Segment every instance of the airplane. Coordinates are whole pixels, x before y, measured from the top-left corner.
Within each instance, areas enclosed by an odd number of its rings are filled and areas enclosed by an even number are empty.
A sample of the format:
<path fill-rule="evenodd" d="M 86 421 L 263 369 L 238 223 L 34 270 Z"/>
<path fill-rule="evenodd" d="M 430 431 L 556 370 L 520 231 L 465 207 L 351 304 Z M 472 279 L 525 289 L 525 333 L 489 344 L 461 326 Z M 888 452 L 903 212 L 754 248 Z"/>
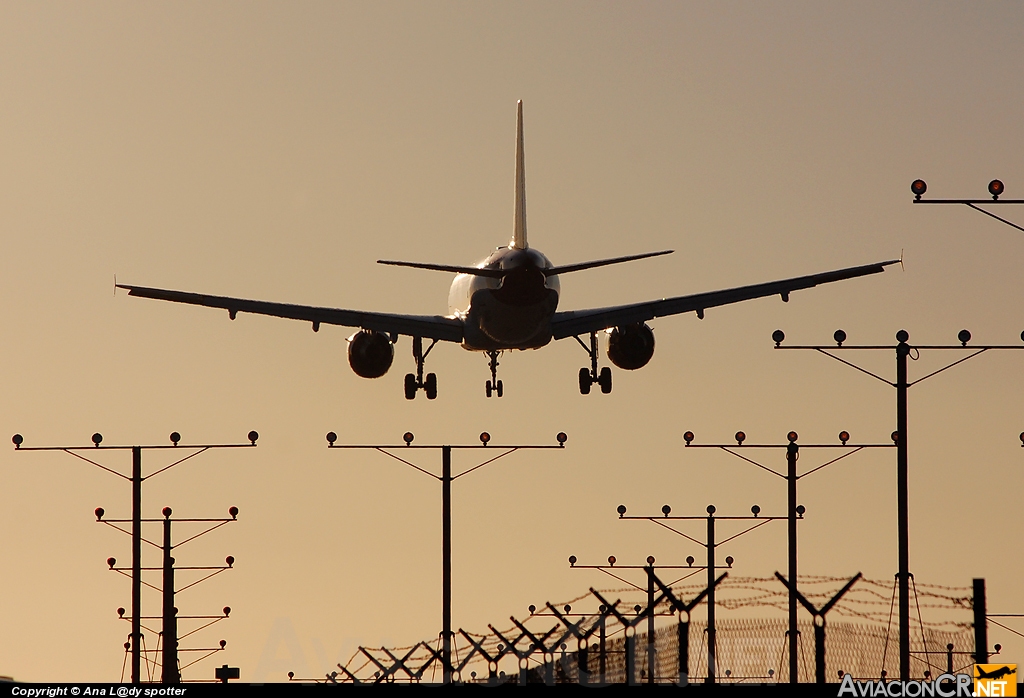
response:
<path fill-rule="evenodd" d="M 610 307 L 565 311 L 557 310 L 561 275 L 588 269 L 669 254 L 672 249 L 558 266 L 527 242 L 526 199 L 522 100 L 517 107 L 513 236 L 507 246 L 501 246 L 473 267 L 378 259 L 380 264 L 454 273 L 447 316 L 407 315 L 289 304 L 201 294 L 115 283 L 115 287 L 128 290 L 128 295 L 222 309 L 234 320 L 239 311 L 311 322 L 314 333 L 325 323 L 359 329 L 348 338 L 348 359 L 353 372 L 364 378 L 379 378 L 387 373 L 394 360 L 394 347 L 400 335 L 411 336 L 416 372 L 405 375 L 405 397 L 411 401 L 421 389 L 430 401 L 437 397 L 436 373 L 424 374 L 425 359 L 438 341 L 460 343 L 464 349 L 487 354 L 491 378 L 484 383 L 487 397 L 503 395 L 503 382 L 497 378 L 498 357 L 503 351 L 538 349 L 555 340 L 574 338 L 590 356 L 590 366 L 579 369 L 579 393 L 587 395 L 596 383 L 604 394 L 612 392 L 611 367 L 599 368 L 598 333 L 607 333 L 607 356 L 613 365 L 626 370 L 638 370 L 651 360 L 655 346 L 653 330 L 646 322 L 661 317 L 692 312 L 703 320 L 706 309 L 777 294 L 787 303 L 792 292 L 827 283 L 878 273 L 902 260 L 892 260 L 754 285 Z M 589 335 L 589 344 L 579 337 Z M 431 341 L 424 351 L 423 340 Z"/>

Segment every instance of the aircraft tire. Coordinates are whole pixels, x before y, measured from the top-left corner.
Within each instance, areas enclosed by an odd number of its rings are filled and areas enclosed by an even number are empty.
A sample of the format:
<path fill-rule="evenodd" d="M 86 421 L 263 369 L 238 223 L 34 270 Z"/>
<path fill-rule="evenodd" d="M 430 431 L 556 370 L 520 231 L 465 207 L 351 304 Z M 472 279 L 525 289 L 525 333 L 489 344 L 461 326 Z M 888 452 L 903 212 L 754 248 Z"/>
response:
<path fill-rule="evenodd" d="M 610 367 L 605 367 L 601 369 L 599 376 L 599 383 L 602 393 L 607 394 L 611 393 L 612 389 L 612 373 Z"/>
<path fill-rule="evenodd" d="M 579 387 L 581 395 L 587 395 L 590 393 L 592 384 L 590 373 L 587 368 L 581 368 L 579 372 Z"/>
<path fill-rule="evenodd" d="M 487 380 L 485 385 L 485 389 L 486 395 L 489 399 L 492 395 L 492 390 L 493 390 L 491 381 Z"/>
<path fill-rule="evenodd" d="M 496 391 L 497 397 L 501 398 L 503 394 L 503 384 L 501 380 L 498 380 L 496 384 Z"/>
<path fill-rule="evenodd" d="M 437 396 L 437 383 L 436 374 L 432 373 L 428 373 L 426 377 L 424 388 L 428 400 L 434 400 Z"/>
<path fill-rule="evenodd" d="M 404 385 L 405 396 L 407 400 L 411 400 L 415 398 L 417 390 L 416 379 L 415 375 L 410 373 L 406 375 Z"/>

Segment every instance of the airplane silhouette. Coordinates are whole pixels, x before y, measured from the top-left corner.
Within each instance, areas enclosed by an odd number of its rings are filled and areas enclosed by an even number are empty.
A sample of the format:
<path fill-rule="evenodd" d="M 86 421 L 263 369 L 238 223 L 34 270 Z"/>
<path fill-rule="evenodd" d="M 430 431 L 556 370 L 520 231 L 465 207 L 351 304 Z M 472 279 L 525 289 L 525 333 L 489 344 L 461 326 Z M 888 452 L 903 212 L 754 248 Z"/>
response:
<path fill-rule="evenodd" d="M 522 101 L 518 103 L 517 115 L 514 227 L 511 241 L 474 266 L 464 266 L 381 260 L 382 264 L 456 273 L 449 295 L 449 316 L 406 315 L 279 303 L 209 295 L 115 283 L 115 287 L 129 290 L 129 295 L 228 310 L 230 319 L 243 312 L 308 321 L 316 332 L 322 323 L 358 328 L 348 339 L 348 360 L 356 375 L 375 379 L 386 374 L 394 360 L 394 347 L 399 335 L 411 336 L 416 372 L 405 375 L 405 397 L 412 400 L 421 388 L 430 400 L 437 396 L 436 374 L 424 374 L 425 359 L 437 341 L 459 343 L 467 350 L 483 352 L 488 356 L 491 378 L 485 385 L 487 397 L 503 395 L 503 382 L 497 379 L 498 355 L 505 350 L 537 349 L 555 340 L 573 337 L 589 355 L 591 366 L 579 369 L 579 390 L 587 395 L 596 382 L 604 394 L 612 391 L 611 368 L 598 368 L 598 332 L 607 331 L 607 356 L 619 369 L 634 370 L 645 366 L 654 355 L 654 334 L 647 322 L 658 317 L 694 312 L 703 320 L 706 309 L 777 294 L 786 302 L 792 292 L 821 284 L 878 273 L 901 260 L 892 260 L 748 286 L 609 307 L 558 312 L 560 285 L 558 275 L 672 253 L 668 250 L 559 266 L 553 265 L 545 255 L 527 244 L 525 174 Z M 423 339 L 432 341 L 424 352 Z M 589 346 L 579 337 L 589 335 Z"/>
<path fill-rule="evenodd" d="M 992 679 L 999 679 L 1005 676 L 1016 673 L 1016 668 L 1012 669 L 1008 666 L 1005 665 L 991 672 L 987 672 L 976 665 L 976 670 L 978 674 L 977 678 Z"/>

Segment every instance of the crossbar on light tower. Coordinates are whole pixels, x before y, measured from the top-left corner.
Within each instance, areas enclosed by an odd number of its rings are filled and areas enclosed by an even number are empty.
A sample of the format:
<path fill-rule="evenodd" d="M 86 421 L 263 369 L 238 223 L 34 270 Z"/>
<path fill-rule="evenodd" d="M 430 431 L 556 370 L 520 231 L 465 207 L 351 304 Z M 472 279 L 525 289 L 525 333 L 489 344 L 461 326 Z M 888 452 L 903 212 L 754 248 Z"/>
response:
<path fill-rule="evenodd" d="M 927 185 L 924 180 L 918 179 L 911 184 L 911 189 L 915 196 L 913 204 L 958 204 L 967 206 L 1016 229 L 1024 232 L 1024 227 L 999 216 L 979 206 L 984 205 L 1007 204 L 1024 204 L 1024 200 L 1011 200 L 998 198 L 1005 192 L 1003 182 L 997 179 L 990 182 L 987 189 L 993 198 L 989 199 L 922 199 L 923 194 L 927 191 Z"/>

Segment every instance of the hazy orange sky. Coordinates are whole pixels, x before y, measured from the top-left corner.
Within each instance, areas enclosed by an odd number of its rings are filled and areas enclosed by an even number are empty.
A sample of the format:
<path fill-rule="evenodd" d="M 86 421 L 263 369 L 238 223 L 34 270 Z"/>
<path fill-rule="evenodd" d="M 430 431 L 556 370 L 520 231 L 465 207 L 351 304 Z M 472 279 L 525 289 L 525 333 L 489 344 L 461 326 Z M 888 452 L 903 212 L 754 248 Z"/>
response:
<path fill-rule="evenodd" d="M 144 514 L 209 517 L 240 507 L 239 522 L 180 551 L 178 562 L 206 566 L 233 554 L 237 569 L 180 595 L 182 613 L 234 612 L 203 641 L 229 640 L 216 662 L 241 667 L 243 681 L 321 675 L 362 645 L 410 644 L 440 629 L 440 498 L 437 484 L 378 453 L 327 452 L 324 433 L 335 429 L 341 442 L 395 442 L 409 429 L 420 443 L 472 443 L 483 429 L 497 442 L 551 443 L 560 429 L 570 434 L 566 452 L 519 453 L 456 483 L 454 490 L 454 625 L 478 632 L 534 605 L 573 597 L 602 580 L 569 570 L 565 558 L 678 561 L 701 550 L 655 529 L 616 521 L 615 508 L 699 514 L 711 502 L 723 513 L 784 511 L 785 488 L 754 468 L 712 451 L 682 451 L 682 432 L 719 442 L 742 428 L 752 440 L 780 440 L 792 428 L 806 441 L 831 441 L 844 428 L 858 441 L 883 441 L 895 427 L 895 391 L 820 356 L 772 350 L 771 331 L 781 327 L 793 343 L 827 342 L 840 326 L 855 343 L 888 343 L 902 327 L 917 344 L 951 343 L 965 326 L 979 343 L 1024 344 L 1024 234 L 965 208 L 912 206 L 909 183 L 922 176 L 934 197 L 984 196 L 987 181 L 1001 177 L 1011 199 L 1024 195 L 1021 124 L 1024 6 L 1014 2 L 700 3 L 6 2 L 0 4 L 0 234 L 3 245 L 0 433 L 24 433 L 27 445 L 85 444 L 96 430 L 110 443 L 164 443 L 173 429 L 192 442 L 239 441 L 250 428 L 261 432 L 258 449 L 204 455 L 154 479 L 144 490 Z M 346 366 L 346 329 L 300 323 L 114 296 L 113 281 L 271 300 L 392 312 L 445 313 L 449 274 L 376 266 L 379 257 L 467 265 L 512 234 L 515 102 L 524 100 L 530 242 L 558 264 L 674 247 L 673 256 L 565 276 L 561 309 L 617 304 L 777 279 L 904 256 L 907 269 L 720 309 L 653 322 L 658 351 L 643 371 L 616 371 L 614 393 L 579 396 L 575 374 L 587 357 L 572 340 L 502 358 L 503 399 L 485 399 L 486 358 L 451 345 L 436 346 L 426 365 L 438 374 L 439 398 L 406 402 L 400 382 L 413 365 L 405 337 L 388 376 L 361 380 Z M 129 485 L 67 455 L 8 452 L 1 457 L 0 673 L 31 681 L 118 679 L 128 627 L 114 611 L 129 604 L 129 581 L 106 570 L 106 557 L 130 560 L 129 539 L 92 521 L 95 506 L 120 519 L 129 516 Z M 992 612 L 1024 612 L 1020 583 L 1024 353 L 983 356 L 911 390 L 911 569 L 919 582 L 962 586 L 985 576 Z M 802 483 L 801 572 L 891 579 L 897 568 L 894 454 L 859 455 Z M 785 531 L 781 526 L 730 543 L 738 574 L 764 577 L 785 568 Z M 992 627 L 1006 660 L 1024 662 L 1024 640 Z M 926 353 L 910 369 L 919 378 L 946 358 Z M 864 360 L 891 375 L 891 354 Z M 213 659 L 185 677 L 212 678 Z M 1002 208 L 1020 224 L 1024 209 Z"/>

